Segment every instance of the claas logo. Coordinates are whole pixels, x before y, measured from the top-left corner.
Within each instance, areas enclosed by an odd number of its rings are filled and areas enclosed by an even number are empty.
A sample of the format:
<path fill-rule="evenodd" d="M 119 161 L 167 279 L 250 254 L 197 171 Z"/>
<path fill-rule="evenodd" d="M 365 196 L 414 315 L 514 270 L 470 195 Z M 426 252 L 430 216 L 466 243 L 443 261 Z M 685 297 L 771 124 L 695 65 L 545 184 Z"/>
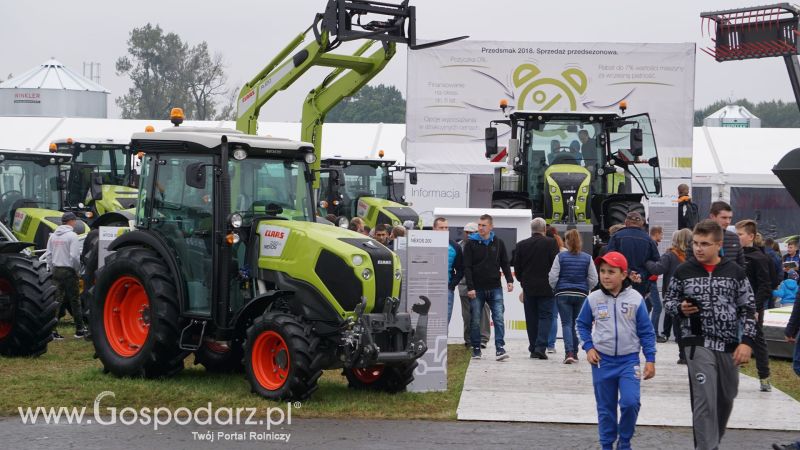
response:
<path fill-rule="evenodd" d="M 266 230 L 264 236 L 266 237 L 270 237 L 279 239 L 283 239 L 285 235 L 285 233 L 281 231 L 273 230 Z"/>

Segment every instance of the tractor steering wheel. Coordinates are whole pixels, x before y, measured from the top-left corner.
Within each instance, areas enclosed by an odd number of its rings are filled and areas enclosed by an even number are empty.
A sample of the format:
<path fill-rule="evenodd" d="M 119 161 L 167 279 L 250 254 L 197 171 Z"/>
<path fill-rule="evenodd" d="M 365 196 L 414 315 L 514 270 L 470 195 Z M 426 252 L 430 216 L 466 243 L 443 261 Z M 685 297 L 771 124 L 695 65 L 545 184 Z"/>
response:
<path fill-rule="evenodd" d="M 0 202 L 2 202 L 6 201 L 6 197 L 10 195 L 11 194 L 16 194 L 21 197 L 24 195 L 21 191 L 17 190 L 10 190 L 0 195 Z"/>

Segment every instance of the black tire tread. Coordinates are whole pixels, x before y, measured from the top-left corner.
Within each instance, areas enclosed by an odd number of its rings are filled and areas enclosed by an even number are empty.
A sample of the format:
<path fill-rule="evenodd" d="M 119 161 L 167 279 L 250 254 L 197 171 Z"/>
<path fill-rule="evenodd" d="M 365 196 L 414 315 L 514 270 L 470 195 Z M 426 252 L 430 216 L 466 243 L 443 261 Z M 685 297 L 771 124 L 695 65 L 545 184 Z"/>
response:
<path fill-rule="evenodd" d="M 418 365 L 417 360 L 406 364 L 389 366 L 385 367 L 379 379 L 372 383 L 364 383 L 355 376 L 352 369 L 344 368 L 343 373 L 348 381 L 348 387 L 354 389 L 380 391 L 390 393 L 396 393 L 405 391 L 407 387 L 414 379 L 414 371 Z"/>
<path fill-rule="evenodd" d="M 0 254 L 0 273 L 11 281 L 14 291 L 12 298 L 16 300 L 14 320 L 10 334 L 0 341 L 0 355 L 7 356 L 21 356 L 32 357 L 44 354 L 47 350 L 47 345 L 52 339 L 52 335 L 57 323 L 56 315 L 58 306 L 55 296 L 55 287 L 52 282 L 50 273 L 46 269 L 45 263 L 28 257 L 22 254 Z"/>

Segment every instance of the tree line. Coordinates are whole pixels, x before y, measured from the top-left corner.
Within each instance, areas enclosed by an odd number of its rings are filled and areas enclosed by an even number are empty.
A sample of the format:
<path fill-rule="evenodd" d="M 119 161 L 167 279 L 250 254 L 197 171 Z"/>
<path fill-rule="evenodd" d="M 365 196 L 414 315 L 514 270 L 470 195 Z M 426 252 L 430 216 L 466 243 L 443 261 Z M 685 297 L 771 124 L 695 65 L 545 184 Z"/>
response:
<path fill-rule="evenodd" d="M 130 77 L 132 85 L 125 94 L 115 99 L 123 119 L 167 119 L 172 106 L 182 106 L 187 119 L 200 120 L 235 120 L 236 106 L 239 88 L 229 86 L 222 53 L 211 54 L 207 42 L 191 45 L 174 33 L 164 31 L 160 26 L 149 23 L 142 27 L 133 29 L 129 34 L 127 54 L 117 59 L 115 66 L 117 75 Z M 380 85 L 376 86 L 366 86 L 350 98 L 346 98 L 327 114 L 326 122 L 371 123 L 375 122 L 400 123 L 405 122 L 405 101 L 397 87 Z"/>

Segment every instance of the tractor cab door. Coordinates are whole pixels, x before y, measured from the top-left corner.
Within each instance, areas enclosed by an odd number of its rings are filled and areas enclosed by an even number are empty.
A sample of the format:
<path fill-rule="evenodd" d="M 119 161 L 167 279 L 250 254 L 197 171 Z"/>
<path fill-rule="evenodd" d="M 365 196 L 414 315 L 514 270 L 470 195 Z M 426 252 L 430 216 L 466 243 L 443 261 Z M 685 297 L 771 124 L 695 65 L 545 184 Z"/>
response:
<path fill-rule="evenodd" d="M 81 163 L 72 163 L 72 167 L 69 173 L 67 187 L 66 203 L 68 206 L 75 207 L 80 203 L 84 202 L 91 186 L 92 178 L 96 168 L 95 164 Z"/>
<path fill-rule="evenodd" d="M 620 171 L 616 174 L 608 174 L 609 193 L 642 193 L 648 196 L 661 194 L 661 179 L 658 154 L 651 122 L 648 113 L 624 117 L 620 119 L 620 125 L 616 130 L 609 133 L 609 147 L 610 155 L 620 169 L 624 170 L 624 174 Z"/>
<path fill-rule="evenodd" d="M 155 166 L 155 179 L 152 186 L 153 204 L 149 221 L 149 229 L 163 236 L 176 255 L 187 294 L 187 303 L 183 310 L 189 314 L 203 317 L 210 316 L 214 273 L 213 212 L 214 184 L 213 156 L 175 154 L 170 156 L 161 154 Z M 187 166 L 198 163 L 204 164 L 203 187 L 187 186 L 186 179 Z"/>

